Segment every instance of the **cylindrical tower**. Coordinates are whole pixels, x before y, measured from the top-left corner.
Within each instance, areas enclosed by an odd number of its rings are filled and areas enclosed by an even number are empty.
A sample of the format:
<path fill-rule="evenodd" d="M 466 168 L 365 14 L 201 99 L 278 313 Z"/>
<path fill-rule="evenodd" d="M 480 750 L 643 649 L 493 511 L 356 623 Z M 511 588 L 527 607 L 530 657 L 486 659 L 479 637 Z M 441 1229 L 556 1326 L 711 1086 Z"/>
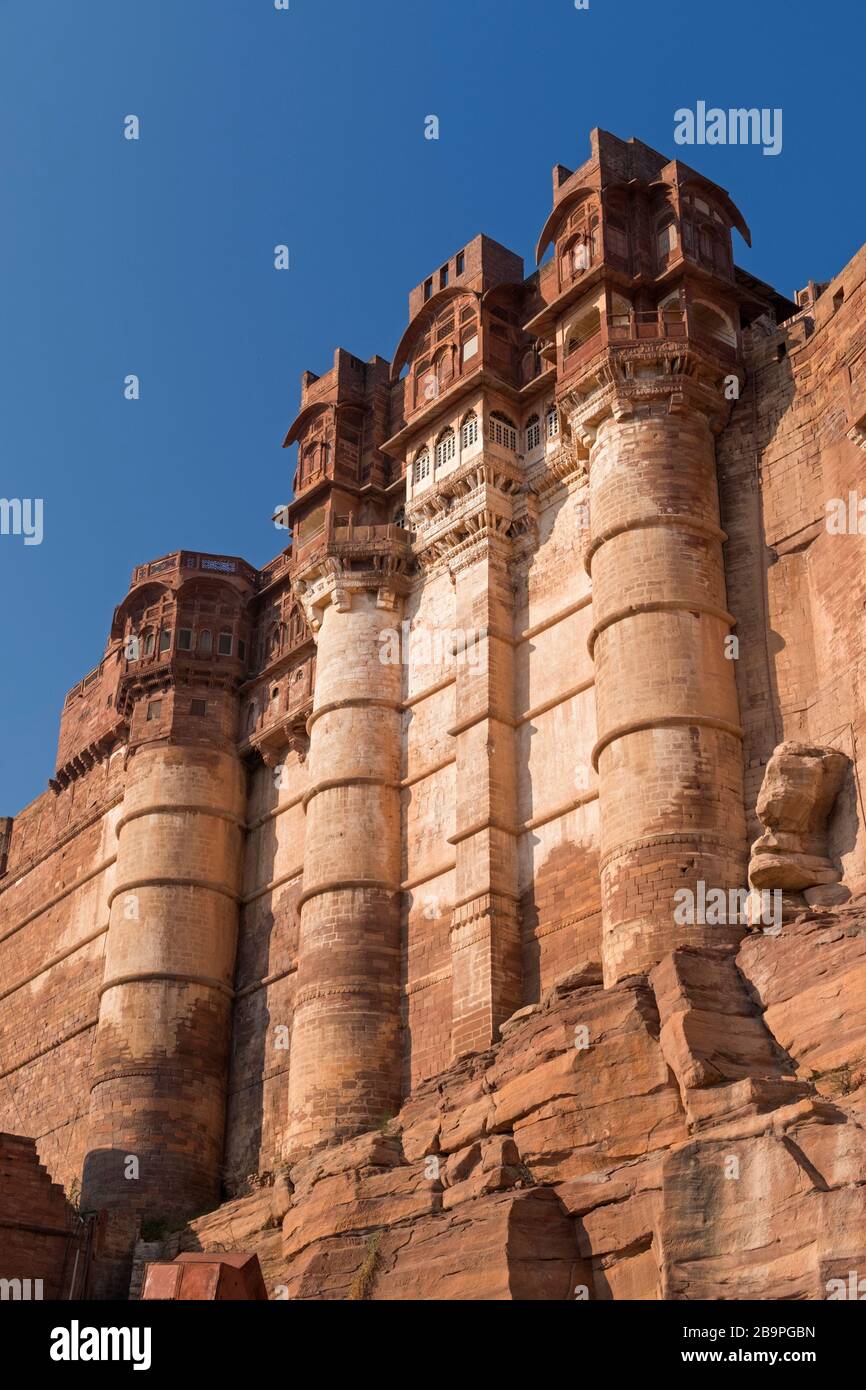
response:
<path fill-rule="evenodd" d="M 727 611 L 713 439 L 709 418 L 719 403 L 711 389 L 660 375 L 641 381 L 641 404 L 633 409 L 627 386 L 592 425 L 589 461 L 591 541 L 586 560 L 593 582 L 593 627 L 589 641 L 594 658 L 598 733 L 592 758 L 599 774 L 604 973 L 606 984 L 649 968 L 674 946 L 690 943 L 726 944 L 737 940 L 743 929 L 726 914 L 703 913 L 708 892 L 747 885 L 741 737 L 732 653 L 725 645 L 733 620 Z"/>
<path fill-rule="evenodd" d="M 93 1063 L 89 1155 L 85 1177 L 89 1204 L 99 1207 L 135 1209 L 156 1219 L 184 1217 L 205 1209 L 219 1200 L 232 978 L 236 945 L 245 785 L 239 760 L 221 751 L 158 745 L 140 750 L 132 760 L 118 833 L 118 854 Z"/>
<path fill-rule="evenodd" d="M 400 589 L 379 576 L 346 575 L 346 585 L 338 579 L 308 590 L 304 596 L 317 642 L 317 675 L 313 710 L 308 724 L 311 789 L 307 793 L 304 873 L 300 915 L 299 964 L 291 1049 L 287 1156 L 292 1156 L 309 1147 L 373 1127 L 395 1113 L 401 1101 L 400 884 L 400 772 L 402 675 L 399 652 Z"/>
<path fill-rule="evenodd" d="M 220 1201 L 227 1073 L 245 817 L 246 778 L 236 751 L 238 694 L 246 649 L 245 585 L 185 574 L 203 557 L 176 556 L 176 581 L 135 587 L 116 618 L 126 663 L 117 703 L 129 724 L 129 751 L 123 802 L 117 824 L 118 848 L 92 1061 L 88 1148 L 82 1182 L 82 1204 L 111 1214 L 97 1285 L 102 1296 L 121 1296 L 136 1225 L 142 1220 L 157 1226 L 184 1221 Z"/>

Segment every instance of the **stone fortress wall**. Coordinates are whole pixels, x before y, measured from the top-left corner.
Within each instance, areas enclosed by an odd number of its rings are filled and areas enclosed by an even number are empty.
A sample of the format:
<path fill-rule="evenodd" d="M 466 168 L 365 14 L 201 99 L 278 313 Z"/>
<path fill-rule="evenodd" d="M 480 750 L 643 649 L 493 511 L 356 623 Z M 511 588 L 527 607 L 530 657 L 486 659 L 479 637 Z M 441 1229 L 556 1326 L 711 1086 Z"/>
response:
<path fill-rule="evenodd" d="M 829 852 L 852 893 L 866 886 L 862 777 L 864 570 L 859 534 L 830 534 L 825 505 L 858 489 L 866 440 L 864 251 L 827 286 L 810 285 L 795 304 L 733 265 L 731 232 L 748 233 L 730 197 L 689 168 L 640 144 L 593 131 L 591 157 L 577 172 L 554 168 L 554 205 L 539 242 L 541 267 L 526 279 L 518 256 L 480 236 L 410 292 L 409 325 L 392 359 L 362 363 L 338 348 L 331 372 L 303 377 L 301 410 L 285 441 L 299 444 L 289 546 L 259 572 L 237 558 L 180 552 L 138 567 L 114 616 L 104 658 L 65 701 L 55 775 L 47 792 L 0 828 L 0 1130 L 33 1136 L 51 1179 L 129 1220 L 189 1218 L 308 1148 L 386 1122 L 414 1087 L 496 1040 L 503 1022 L 583 961 L 602 965 L 607 986 L 650 968 L 674 947 L 736 941 L 745 927 L 681 927 L 672 922 L 672 893 L 701 881 L 727 889 L 745 886 L 758 791 L 773 749 L 789 739 L 834 747 L 850 760 L 829 827 Z M 136 1183 L 123 1172 L 130 1154 L 141 1162 Z"/>

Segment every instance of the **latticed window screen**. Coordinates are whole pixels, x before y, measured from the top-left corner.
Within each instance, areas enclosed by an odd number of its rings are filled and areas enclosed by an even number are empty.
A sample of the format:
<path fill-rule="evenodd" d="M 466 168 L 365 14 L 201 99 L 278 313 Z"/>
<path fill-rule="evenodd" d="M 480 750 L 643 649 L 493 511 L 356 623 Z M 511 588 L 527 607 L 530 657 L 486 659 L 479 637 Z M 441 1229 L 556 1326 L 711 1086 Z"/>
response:
<path fill-rule="evenodd" d="M 517 444 L 517 430 L 513 423 L 506 417 L 495 413 L 490 416 L 488 424 L 488 436 L 491 441 L 512 452 L 516 452 Z"/>
<path fill-rule="evenodd" d="M 456 451 L 456 442 L 453 429 L 449 428 L 440 438 L 437 442 L 435 459 L 437 468 L 441 467 L 449 461 L 454 458 Z"/>
<path fill-rule="evenodd" d="M 461 448 L 465 450 L 477 443 L 478 439 L 478 420 L 476 415 L 473 411 L 463 421 L 461 432 Z"/>
<path fill-rule="evenodd" d="M 428 450 L 424 449 L 416 458 L 413 465 L 413 483 L 417 484 L 425 480 L 430 475 L 430 455 Z"/>

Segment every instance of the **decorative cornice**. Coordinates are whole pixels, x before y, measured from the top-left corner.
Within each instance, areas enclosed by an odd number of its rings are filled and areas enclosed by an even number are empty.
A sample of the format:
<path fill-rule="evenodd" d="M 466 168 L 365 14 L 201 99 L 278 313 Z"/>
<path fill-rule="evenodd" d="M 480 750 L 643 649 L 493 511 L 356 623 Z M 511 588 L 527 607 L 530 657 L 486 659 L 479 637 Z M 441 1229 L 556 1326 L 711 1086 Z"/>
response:
<path fill-rule="evenodd" d="M 724 376 L 735 377 L 740 387 L 744 380 L 743 370 L 736 362 L 718 358 L 691 343 L 653 340 L 610 349 L 577 381 L 571 382 L 560 394 L 559 401 L 566 408 L 572 433 L 587 450 L 592 448 L 600 424 L 606 419 L 627 420 L 647 406 L 665 405 L 669 414 L 692 412 L 703 415 L 711 431 L 717 435 L 726 425 L 732 404 L 722 389 Z"/>
<path fill-rule="evenodd" d="M 255 731 L 241 746 L 242 755 L 256 754 L 260 757 L 265 766 L 273 768 L 282 763 L 286 750 L 296 752 L 300 762 L 304 763 L 309 745 L 307 722 L 312 706 L 312 697 L 308 697 L 303 703 L 263 729 Z"/>

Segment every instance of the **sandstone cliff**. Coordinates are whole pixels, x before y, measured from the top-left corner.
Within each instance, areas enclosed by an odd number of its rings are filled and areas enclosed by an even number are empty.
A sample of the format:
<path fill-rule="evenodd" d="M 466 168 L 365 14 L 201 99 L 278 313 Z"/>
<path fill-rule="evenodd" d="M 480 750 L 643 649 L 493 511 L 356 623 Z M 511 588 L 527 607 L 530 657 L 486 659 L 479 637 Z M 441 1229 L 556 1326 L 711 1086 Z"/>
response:
<path fill-rule="evenodd" d="M 396 1117 L 358 1138 L 313 1152 L 268 1184 L 200 1219 L 161 1245 L 138 1246 L 138 1259 L 171 1258 L 179 1249 L 256 1249 L 272 1297 L 299 1299 L 824 1299 L 830 1282 L 863 1267 L 866 1238 L 866 900 L 837 908 L 806 910 L 780 930 L 750 932 L 736 953 L 703 947 L 675 949 L 651 972 L 603 989 L 595 967 L 578 968 L 504 1026 L 502 1042 L 416 1088 Z"/>

